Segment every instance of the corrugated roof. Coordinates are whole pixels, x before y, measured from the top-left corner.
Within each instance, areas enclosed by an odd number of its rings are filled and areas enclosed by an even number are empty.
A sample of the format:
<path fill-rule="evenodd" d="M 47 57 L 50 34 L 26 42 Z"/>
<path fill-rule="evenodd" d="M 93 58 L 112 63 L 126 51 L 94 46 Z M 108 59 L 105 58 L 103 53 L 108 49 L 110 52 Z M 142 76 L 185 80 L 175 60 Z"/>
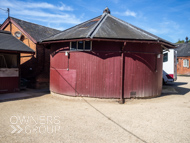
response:
<path fill-rule="evenodd" d="M 12 17 L 11 18 L 12 20 L 16 22 L 19 26 L 33 38 L 37 41 L 41 41 L 39 40 L 44 39 L 56 34 L 60 32 L 60 31 L 55 29 L 43 26 L 29 22 L 22 20 Z"/>
<path fill-rule="evenodd" d="M 70 39 L 93 38 L 114 39 L 121 39 L 140 40 L 145 40 L 162 41 L 167 43 L 171 45 L 173 45 L 173 43 L 171 43 L 150 33 L 132 25 L 113 16 L 108 13 L 103 13 L 103 15 L 97 17 L 78 25 L 57 34 L 53 36 L 43 40 L 44 42 L 47 41 L 54 41 Z M 81 26 L 83 25 L 91 25 L 88 27 Z M 98 20 L 95 22 L 93 21 Z"/>
<path fill-rule="evenodd" d="M 190 56 L 190 43 L 183 43 L 181 44 L 176 44 L 176 48 L 177 47 L 175 50 L 177 51 L 177 56 L 180 57 L 185 57 Z"/>
<path fill-rule="evenodd" d="M 0 30 L 0 52 L 1 50 L 4 51 L 12 51 L 16 52 L 14 51 L 21 53 L 34 53 L 34 51 L 30 48 L 27 46 L 22 42 L 13 36 L 12 35 L 10 32 L 6 31 L 4 31 Z"/>

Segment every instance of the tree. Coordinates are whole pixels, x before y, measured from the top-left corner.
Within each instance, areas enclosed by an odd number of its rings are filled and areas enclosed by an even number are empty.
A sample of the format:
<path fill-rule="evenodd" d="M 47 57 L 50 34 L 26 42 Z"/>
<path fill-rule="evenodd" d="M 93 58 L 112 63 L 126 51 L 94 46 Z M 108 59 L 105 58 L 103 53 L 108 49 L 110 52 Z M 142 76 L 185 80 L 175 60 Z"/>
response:
<path fill-rule="evenodd" d="M 179 38 L 178 42 L 175 43 L 187 43 L 187 41 L 190 43 L 190 40 L 188 40 L 190 38 L 186 37 L 185 40 L 180 40 Z"/>
<path fill-rule="evenodd" d="M 179 38 L 178 42 L 175 43 L 184 43 L 184 40 L 180 40 Z M 190 41 L 190 40 L 189 39 L 189 41 Z"/>

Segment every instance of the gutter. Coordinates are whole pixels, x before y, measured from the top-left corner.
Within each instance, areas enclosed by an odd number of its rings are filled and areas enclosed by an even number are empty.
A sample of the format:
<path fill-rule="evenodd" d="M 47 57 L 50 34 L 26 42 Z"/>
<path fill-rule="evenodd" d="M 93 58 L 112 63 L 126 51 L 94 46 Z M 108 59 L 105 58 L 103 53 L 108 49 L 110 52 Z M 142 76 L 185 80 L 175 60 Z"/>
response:
<path fill-rule="evenodd" d="M 7 53 L 23 53 L 30 54 L 34 55 L 36 53 L 34 52 L 23 51 L 19 51 L 5 50 L 1 50 L 0 48 L 0 52 L 4 53 L 2 52 Z"/>
<path fill-rule="evenodd" d="M 142 40 L 134 39 L 136 40 L 132 39 L 112 39 L 96 38 L 91 39 L 89 38 L 80 38 L 78 39 L 67 39 L 63 40 L 59 39 L 61 40 L 44 41 L 43 41 L 38 44 L 43 44 L 58 43 L 65 42 L 80 41 L 90 40 L 93 41 L 107 41 L 118 42 L 122 42 L 137 43 L 147 43 L 152 44 L 150 43 L 157 44 L 161 44 L 165 46 L 171 47 L 172 48 L 176 48 L 175 46 L 168 44 L 164 42 L 149 40 Z"/>

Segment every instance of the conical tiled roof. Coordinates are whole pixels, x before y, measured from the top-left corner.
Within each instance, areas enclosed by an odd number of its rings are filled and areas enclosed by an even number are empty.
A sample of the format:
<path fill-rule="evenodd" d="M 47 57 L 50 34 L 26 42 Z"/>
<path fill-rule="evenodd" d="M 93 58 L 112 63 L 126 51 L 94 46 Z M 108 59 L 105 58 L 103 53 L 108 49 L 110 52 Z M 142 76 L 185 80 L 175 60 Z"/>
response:
<path fill-rule="evenodd" d="M 148 32 L 143 30 L 117 18 L 111 15 L 110 13 L 104 12 L 102 15 L 80 24 L 59 33 L 42 41 L 44 42 L 49 41 L 55 41 L 73 39 L 79 39 L 86 38 L 97 39 L 99 38 L 104 39 L 108 39 L 135 40 L 144 40 L 157 41 L 161 41 L 169 44 L 173 46 L 173 44 Z"/>

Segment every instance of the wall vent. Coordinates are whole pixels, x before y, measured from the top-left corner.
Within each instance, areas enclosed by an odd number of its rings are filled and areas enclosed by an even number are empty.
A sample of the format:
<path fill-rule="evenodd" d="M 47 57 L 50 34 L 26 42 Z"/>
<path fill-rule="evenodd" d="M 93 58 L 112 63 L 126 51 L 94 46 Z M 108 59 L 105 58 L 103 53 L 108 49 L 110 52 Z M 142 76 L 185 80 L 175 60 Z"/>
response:
<path fill-rule="evenodd" d="M 130 97 L 136 97 L 136 91 L 131 91 L 130 93 Z"/>

